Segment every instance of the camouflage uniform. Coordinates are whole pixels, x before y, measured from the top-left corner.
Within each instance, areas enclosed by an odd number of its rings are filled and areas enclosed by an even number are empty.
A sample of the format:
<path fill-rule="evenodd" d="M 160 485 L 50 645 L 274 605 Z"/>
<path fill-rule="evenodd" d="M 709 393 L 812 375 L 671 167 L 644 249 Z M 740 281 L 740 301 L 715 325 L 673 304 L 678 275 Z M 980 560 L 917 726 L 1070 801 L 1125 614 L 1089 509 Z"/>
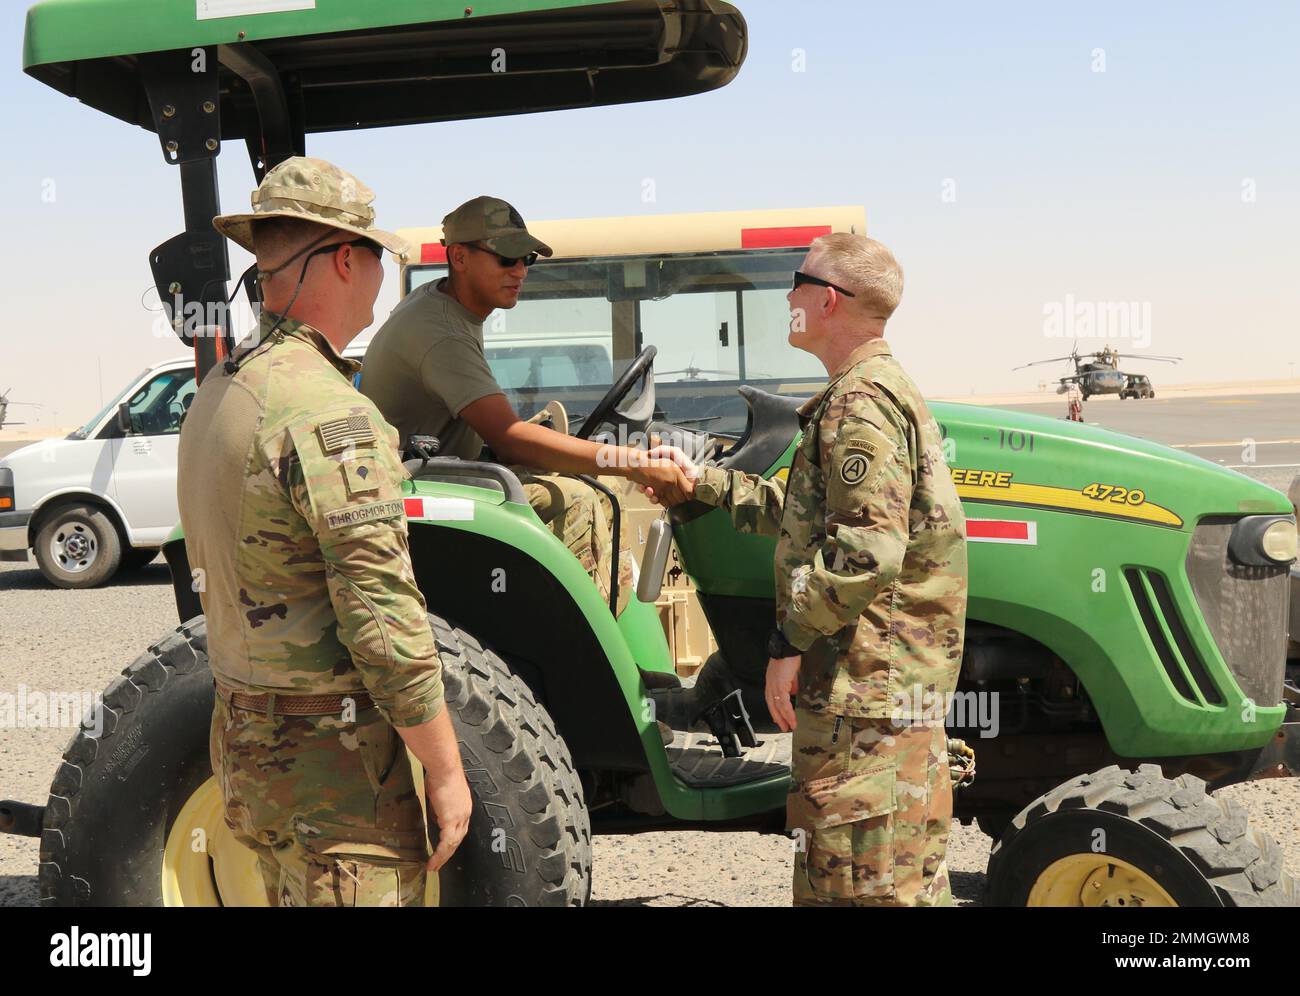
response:
<path fill-rule="evenodd" d="M 613 532 L 611 503 L 608 498 L 580 480 L 562 474 L 544 474 L 530 468 L 518 466 L 511 468 L 519 477 L 531 506 L 545 525 L 569 549 L 592 579 L 607 605 L 610 592 Z M 629 517 L 624 513 L 620 520 L 618 596 L 616 615 L 627 607 L 635 585 L 635 576 Z M 599 478 L 617 497 L 627 485 L 622 479 Z"/>
<path fill-rule="evenodd" d="M 423 814 L 404 744 L 393 727 L 429 722 L 444 708 L 440 661 L 411 565 L 401 493 L 405 473 L 396 450 L 396 432 L 351 384 L 358 363 L 342 358 L 318 329 L 290 320 L 264 312 L 259 341 L 236 352 L 237 369 L 216 367 L 205 378 L 185 419 L 180 439 L 178 495 L 187 546 L 208 624 L 210 665 L 218 690 L 210 738 L 211 765 L 222 790 L 226 821 L 240 841 L 256 851 L 271 905 L 418 905 L 424 900 L 426 847 Z M 292 159 L 268 174 L 263 184 L 291 197 L 294 182 L 310 183 L 318 200 L 330 202 L 346 174 L 318 160 Z M 243 697 L 268 696 L 255 711 Z"/>
<path fill-rule="evenodd" d="M 966 601 L 964 518 L 943 454 L 939 430 L 917 388 L 893 358 L 885 341 L 877 338 L 859 347 L 832 377 L 826 389 L 799 408 L 804 430 L 786 484 L 716 468 L 701 468 L 694 497 L 729 510 L 739 531 L 778 535 L 775 563 L 777 622 L 789 643 L 802 652 L 788 824 L 798 838 L 793 897 L 799 905 L 945 905 L 951 902 L 945 858 L 952 808 L 944 717 L 960 669 Z"/>

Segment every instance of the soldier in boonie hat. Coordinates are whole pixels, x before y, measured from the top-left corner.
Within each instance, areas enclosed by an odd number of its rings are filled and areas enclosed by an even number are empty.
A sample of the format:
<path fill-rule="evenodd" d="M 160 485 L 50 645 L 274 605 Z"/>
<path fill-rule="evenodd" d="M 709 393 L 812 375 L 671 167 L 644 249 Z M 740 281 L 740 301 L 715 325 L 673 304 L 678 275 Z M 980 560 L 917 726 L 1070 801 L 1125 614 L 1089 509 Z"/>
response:
<path fill-rule="evenodd" d="M 292 157 L 271 168 L 251 196 L 253 212 L 218 216 L 212 220 L 216 230 L 250 252 L 255 252 L 252 229 L 254 222 L 274 218 L 293 218 L 356 234 L 372 240 L 403 258 L 409 247 L 403 238 L 374 226 L 374 192 L 350 173 L 324 160 L 308 157 Z"/>
<path fill-rule="evenodd" d="M 216 684 L 211 754 L 227 827 L 254 853 L 270 905 L 423 905 L 426 876 L 426 821 L 405 747 L 406 738 L 423 767 L 429 817 L 436 825 L 435 869 L 447 859 L 467 832 L 473 804 L 444 697 L 439 654 L 412 565 L 402 495 L 405 478 L 395 430 L 352 384 L 361 364 L 341 352 L 370 321 L 383 277 L 382 251 L 403 252 L 403 240 L 374 227 L 373 192 L 348 173 L 322 160 L 294 157 L 270 170 L 253 196 L 253 213 L 215 218 L 216 229 L 256 254 L 264 305 L 258 332 L 199 387 L 180 434 L 177 496 L 189 552 L 206 573 L 200 597 L 207 622 L 209 666 Z M 381 791 L 374 772 L 389 763 Z"/>
<path fill-rule="evenodd" d="M 256 256 L 258 261 L 239 279 L 230 300 L 255 268 L 257 272 L 259 296 L 265 295 L 269 280 L 295 262 L 303 259 L 296 286 L 286 305 L 279 309 L 281 317 L 269 330 L 263 322 L 255 341 L 273 337 L 305 288 L 309 263 L 316 256 L 334 252 L 342 245 L 365 246 L 381 258 L 385 248 L 405 260 L 409 246 L 402 237 L 375 227 L 374 191 L 350 173 L 322 159 L 298 156 L 287 159 L 270 169 L 251 196 L 252 212 L 217 216 L 213 220 L 213 228 Z M 336 241 L 340 232 L 358 237 L 352 240 Z M 227 373 L 239 359 L 227 360 Z"/>

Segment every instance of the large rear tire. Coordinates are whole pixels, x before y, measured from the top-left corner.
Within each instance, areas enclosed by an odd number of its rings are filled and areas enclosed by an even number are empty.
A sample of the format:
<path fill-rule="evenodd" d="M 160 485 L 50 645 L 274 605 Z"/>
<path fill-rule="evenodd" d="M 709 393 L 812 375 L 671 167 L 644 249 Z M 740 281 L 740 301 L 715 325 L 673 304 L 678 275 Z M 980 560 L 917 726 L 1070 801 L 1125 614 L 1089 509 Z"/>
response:
<path fill-rule="evenodd" d="M 1167 780 L 1158 765 L 1144 764 L 1135 772 L 1113 766 L 1074 779 L 1045 794 L 1016 816 L 991 852 L 987 870 L 986 906 L 1297 906 L 1297 884 L 1286 871 L 1281 850 L 1270 837 L 1250 827 L 1246 811 L 1237 803 L 1207 794 L 1204 781 L 1190 774 Z"/>
<path fill-rule="evenodd" d="M 148 649 L 107 690 L 98 713 L 102 729 L 83 728 L 73 737 L 51 787 L 42 836 L 39 878 L 42 904 L 67 906 L 209 905 L 246 902 L 260 894 L 248 852 L 221 832 L 208 755 L 208 732 L 214 693 L 207 661 L 205 620 L 197 616 Z M 570 755 L 546 711 L 501 659 L 466 634 L 431 616 L 444 668 L 444 688 L 475 802 L 468 835 L 439 877 L 443 905 L 576 905 L 585 902 L 591 889 L 590 821 Z M 211 842 L 195 861 L 194 839 Z"/>

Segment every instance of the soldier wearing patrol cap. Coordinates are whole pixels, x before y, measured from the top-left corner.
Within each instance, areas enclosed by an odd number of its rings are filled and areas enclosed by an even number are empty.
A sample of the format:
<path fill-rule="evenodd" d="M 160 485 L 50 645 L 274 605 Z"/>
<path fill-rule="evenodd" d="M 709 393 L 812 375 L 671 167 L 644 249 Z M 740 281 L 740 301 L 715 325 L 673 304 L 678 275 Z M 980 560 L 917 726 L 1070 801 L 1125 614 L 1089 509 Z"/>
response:
<path fill-rule="evenodd" d="M 860 235 L 838 233 L 815 239 L 788 296 L 792 314 L 789 342 L 822 360 L 830 383 L 798 410 L 803 430 L 786 485 L 735 471 L 692 466 L 682 453 L 663 446 L 651 452 L 674 458 L 694 479 L 694 499 L 728 509 L 739 531 L 775 535 L 776 625 L 768 645 L 767 706 L 779 727 L 794 731 L 792 785 L 786 821 L 797 842 L 793 890 L 796 905 L 950 905 L 951 899 L 945 857 L 953 804 L 944 719 L 957 680 L 962 654 L 967 585 L 964 516 L 944 458 L 940 431 L 914 383 L 894 358 L 882 333 L 902 294 L 902 272 L 888 248 Z"/>
<path fill-rule="evenodd" d="M 569 474 L 612 475 L 651 487 L 671 505 L 684 499 L 687 481 L 671 461 L 649 459 L 644 450 L 585 441 L 518 418 L 491 370 L 484 352 L 483 324 L 492 311 L 516 306 L 529 268 L 541 256 L 552 256 L 551 248 L 529 233 L 519 211 L 499 198 L 480 196 L 461 205 L 443 219 L 443 243 L 447 248 L 448 277 L 414 290 L 398 305 L 368 347 L 361 388 L 398 430 L 404 447 L 412 435 L 432 435 L 440 441 L 439 454 L 477 460 L 485 441 L 499 461 L 514 465 L 535 512 L 575 555 L 607 600 L 611 576 L 612 512 L 608 499 Z M 634 586 L 630 537 L 626 516 L 620 539 L 618 612 L 626 606 Z"/>
<path fill-rule="evenodd" d="M 422 762 L 430 818 L 439 832 L 430 870 L 444 863 L 466 833 L 472 804 L 443 697 L 440 660 L 411 564 L 400 487 L 406 475 L 398 455 L 396 432 L 351 382 L 358 365 L 339 353 L 368 324 L 383 275 L 382 251 L 405 252 L 403 240 L 374 226 L 373 193 L 353 176 L 321 159 L 293 157 L 272 168 L 252 196 L 253 212 L 215 218 L 216 229 L 256 256 L 263 305 L 258 332 L 204 380 L 185 419 L 180 439 L 178 497 L 188 550 L 207 621 L 209 661 L 218 691 L 211 728 L 211 762 L 223 795 L 226 824 L 255 851 L 271 905 L 421 905 L 426 880 L 426 832 L 406 747 Z"/>

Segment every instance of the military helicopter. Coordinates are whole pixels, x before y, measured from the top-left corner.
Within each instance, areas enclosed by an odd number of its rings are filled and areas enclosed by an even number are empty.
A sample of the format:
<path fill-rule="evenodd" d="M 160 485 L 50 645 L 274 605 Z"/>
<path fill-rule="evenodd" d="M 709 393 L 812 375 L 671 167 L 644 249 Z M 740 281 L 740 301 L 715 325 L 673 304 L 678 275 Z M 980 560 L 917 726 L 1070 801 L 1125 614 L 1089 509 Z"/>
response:
<path fill-rule="evenodd" d="M 42 407 L 36 403 L 13 402 L 9 402 L 8 395 L 12 388 L 11 388 L 0 394 L 0 430 L 7 425 L 19 425 L 24 423 L 11 422 L 7 422 L 6 417 L 8 409 L 10 405 L 19 405 L 31 407 Z"/>
<path fill-rule="evenodd" d="M 1013 368 L 1017 370 L 1048 363 L 1073 362 L 1075 370 L 1075 375 L 1059 378 L 1060 391 L 1064 391 L 1070 383 L 1078 384 L 1085 402 L 1092 395 L 1109 394 L 1120 394 L 1127 386 L 1131 375 L 1119 370 L 1118 363 L 1121 358 L 1131 358 L 1143 360 L 1176 363 L 1181 361 L 1181 357 L 1160 356 L 1145 354 L 1123 354 L 1107 346 L 1101 351 L 1079 354 L 1077 340 L 1069 356 L 1036 361 Z"/>

